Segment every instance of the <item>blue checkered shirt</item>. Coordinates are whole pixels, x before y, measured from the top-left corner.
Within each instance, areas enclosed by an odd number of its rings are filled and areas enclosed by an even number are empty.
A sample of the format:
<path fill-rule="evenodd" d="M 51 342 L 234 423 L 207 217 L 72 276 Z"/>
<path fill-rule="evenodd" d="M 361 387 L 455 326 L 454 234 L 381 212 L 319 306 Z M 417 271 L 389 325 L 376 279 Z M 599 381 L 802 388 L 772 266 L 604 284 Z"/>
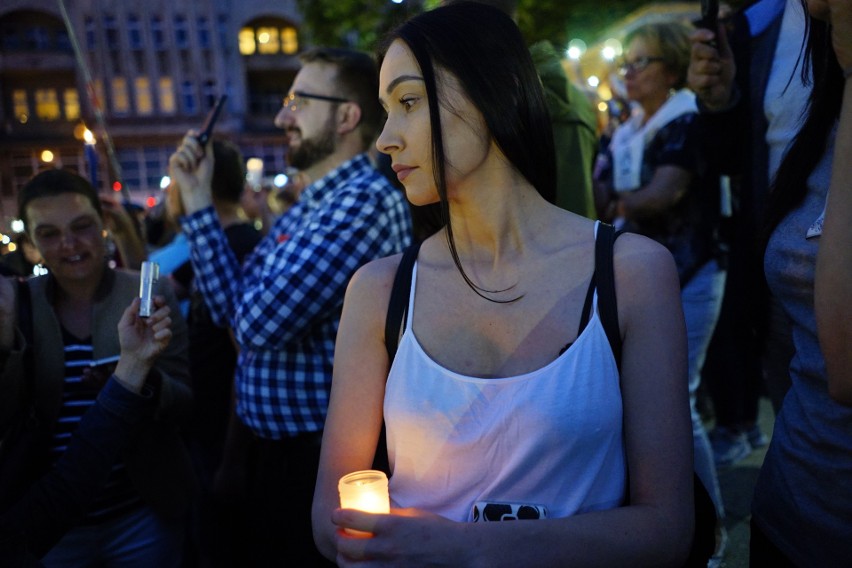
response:
<path fill-rule="evenodd" d="M 372 167 L 366 155 L 359 155 L 304 189 L 297 204 L 275 222 L 270 231 L 240 267 L 211 206 L 181 219 L 189 242 L 196 283 L 216 323 L 233 327 L 240 350 L 235 379 L 238 415 L 259 437 L 278 439 L 321 430 L 326 416 L 332 375 L 333 352 L 346 286 L 354 271 L 367 262 L 399 252 L 411 241 L 411 221 L 403 193 L 395 188 Z"/>

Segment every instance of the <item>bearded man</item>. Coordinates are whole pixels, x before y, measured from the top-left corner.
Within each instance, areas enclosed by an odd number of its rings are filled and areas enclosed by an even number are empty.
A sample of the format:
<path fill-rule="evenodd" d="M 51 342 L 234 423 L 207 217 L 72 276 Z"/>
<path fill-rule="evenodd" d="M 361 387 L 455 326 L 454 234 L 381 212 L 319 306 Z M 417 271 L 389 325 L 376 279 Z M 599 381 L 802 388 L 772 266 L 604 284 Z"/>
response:
<path fill-rule="evenodd" d="M 322 566 L 324 561 L 313 544 L 310 511 L 332 376 L 333 351 L 346 287 L 353 272 L 368 261 L 400 252 L 410 241 L 411 223 L 404 195 L 375 170 L 365 153 L 376 137 L 384 114 L 378 102 L 378 79 L 376 63 L 367 54 L 345 49 L 317 48 L 299 57 L 303 64 L 274 122 L 287 134 L 290 164 L 312 181 L 302 192 L 298 202 L 280 217 L 240 267 L 218 222 L 210 195 L 213 160 L 211 146 L 201 146 L 191 131 L 170 160 L 170 173 L 177 182 L 185 214 L 181 221 L 189 242 L 196 282 L 215 322 L 232 328 L 240 350 L 235 379 L 236 419 L 251 431 L 254 446 L 241 464 L 225 458 L 224 469 L 243 467 L 249 514 L 246 522 L 254 542 L 243 551 L 252 565 L 286 561 L 293 566 Z"/>

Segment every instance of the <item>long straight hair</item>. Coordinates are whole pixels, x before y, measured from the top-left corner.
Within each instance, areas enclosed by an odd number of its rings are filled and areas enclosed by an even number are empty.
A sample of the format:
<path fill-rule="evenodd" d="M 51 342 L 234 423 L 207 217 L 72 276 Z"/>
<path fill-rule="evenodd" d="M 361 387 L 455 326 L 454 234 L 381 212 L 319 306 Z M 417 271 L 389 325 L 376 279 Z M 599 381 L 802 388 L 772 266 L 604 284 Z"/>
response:
<path fill-rule="evenodd" d="M 517 27 L 510 17 L 497 9 L 480 3 L 460 1 L 425 12 L 408 20 L 388 35 L 380 52 L 380 62 L 391 43 L 398 38 L 405 43 L 415 58 L 423 75 L 430 115 L 433 173 L 440 201 L 441 218 L 446 228 L 446 236 L 453 260 L 467 284 L 481 297 L 492 300 L 482 293 L 497 293 L 505 290 L 490 291 L 482 289 L 469 279 L 459 260 L 450 219 L 446 175 L 446 158 L 440 114 L 441 103 L 437 90 L 436 67 L 454 75 L 473 104 L 482 114 L 490 136 L 513 166 L 545 198 L 554 196 L 556 185 L 556 164 L 551 122 L 542 87 L 529 52 Z"/>
<path fill-rule="evenodd" d="M 806 15 L 808 7 L 804 6 L 806 17 L 806 38 L 804 64 L 802 68 L 802 81 L 807 83 L 809 68 L 813 73 L 813 86 L 806 109 L 807 117 L 777 171 L 767 202 L 766 228 L 763 240 L 764 249 L 769 236 L 787 214 L 802 203 L 807 192 L 807 180 L 824 154 L 831 131 L 839 116 L 843 92 L 843 75 L 832 46 L 830 25 Z"/>

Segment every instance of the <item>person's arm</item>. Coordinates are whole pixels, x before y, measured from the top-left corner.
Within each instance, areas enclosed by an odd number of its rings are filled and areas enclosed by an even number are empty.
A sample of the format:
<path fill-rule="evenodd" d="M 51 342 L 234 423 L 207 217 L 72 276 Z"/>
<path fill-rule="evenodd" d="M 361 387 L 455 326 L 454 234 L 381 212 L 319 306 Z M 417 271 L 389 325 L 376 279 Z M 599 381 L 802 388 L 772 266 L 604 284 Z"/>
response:
<path fill-rule="evenodd" d="M 650 182 L 633 192 L 623 192 L 616 194 L 614 209 L 615 216 L 638 221 L 647 218 L 652 218 L 668 211 L 685 195 L 693 178 L 692 172 L 680 166 L 672 165 L 664 165 L 656 168 Z"/>
<path fill-rule="evenodd" d="M 825 218 L 817 258 L 815 281 L 815 309 L 818 335 L 827 370 L 829 394 L 840 403 L 852 405 L 852 305 L 849 300 L 852 296 L 852 190 L 849 181 L 852 177 L 852 89 L 848 76 L 845 81 L 841 112 L 836 138 L 829 195 L 827 201 Z M 840 65 L 848 73 L 852 66 L 852 3 L 848 0 L 828 0 L 831 11 L 833 45 Z"/>
<path fill-rule="evenodd" d="M 670 253 L 642 236 L 627 235 L 618 241 L 615 267 L 620 317 L 624 342 L 622 376 L 625 442 L 629 476 L 630 505 L 566 518 L 506 523 L 457 523 L 421 511 L 408 509 L 381 515 L 338 509 L 337 480 L 344 473 L 370 467 L 381 424 L 384 387 L 388 364 L 383 335 L 384 318 L 396 260 L 389 259 L 368 265 L 355 275 L 348 291 L 336 349 L 335 373 L 313 508 L 314 538 L 323 554 L 343 566 L 355 565 L 360 559 L 371 558 L 379 565 L 528 566 L 619 566 L 636 565 L 677 566 L 685 560 L 693 532 L 692 446 L 686 374 L 686 339 L 676 271 Z M 353 538 L 336 529 L 347 527 L 373 533 L 373 538 Z"/>
<path fill-rule="evenodd" d="M 728 175 L 740 174 L 748 162 L 746 158 L 751 152 L 747 145 L 753 142 L 742 134 L 744 128 L 748 128 L 751 122 L 751 111 L 742 90 L 748 90 L 748 69 L 742 69 L 751 63 L 743 59 L 737 66 L 737 55 L 749 50 L 740 44 L 744 41 L 740 36 L 747 30 L 744 15 L 734 19 L 734 26 L 730 35 L 724 24 L 720 24 L 716 34 L 706 29 L 698 28 L 690 37 L 692 44 L 690 63 L 687 78 L 688 87 L 695 93 L 702 127 L 702 150 L 706 160 L 712 164 L 714 169 Z M 756 111 L 762 113 L 762 106 Z"/>
<path fill-rule="evenodd" d="M 181 313 L 179 305 L 171 286 L 166 279 L 160 279 L 157 283 L 155 291 L 170 309 L 171 329 L 172 334 L 170 342 L 157 357 L 149 374 L 151 379 L 157 382 L 157 419 L 181 422 L 187 419 L 190 415 L 193 396 L 189 371 L 189 338 L 187 325 Z"/>
<path fill-rule="evenodd" d="M 130 214 L 120 202 L 112 197 L 101 195 L 100 200 L 106 225 L 115 243 L 121 258 L 122 266 L 135 270 L 139 270 L 143 261 L 147 259 L 147 251 L 141 235 L 137 229 L 134 221 Z"/>

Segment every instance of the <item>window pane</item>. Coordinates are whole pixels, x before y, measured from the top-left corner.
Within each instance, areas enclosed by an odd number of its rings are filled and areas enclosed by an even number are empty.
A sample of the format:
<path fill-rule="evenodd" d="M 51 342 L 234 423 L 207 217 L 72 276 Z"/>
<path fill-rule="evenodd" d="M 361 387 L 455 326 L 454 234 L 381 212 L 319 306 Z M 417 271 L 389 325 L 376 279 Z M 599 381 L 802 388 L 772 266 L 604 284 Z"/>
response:
<path fill-rule="evenodd" d="M 298 38 L 297 29 L 290 27 L 282 29 L 281 34 L 282 51 L 287 54 L 293 54 L 297 53 L 299 48 L 298 43 Z"/>
<path fill-rule="evenodd" d="M 173 82 L 170 77 L 161 77 L 159 80 L 159 104 L 161 112 L 165 114 L 172 114 L 176 112 L 176 103 Z"/>
<path fill-rule="evenodd" d="M 137 77 L 134 81 L 134 87 L 136 98 L 136 110 L 139 115 L 151 115 L 153 112 L 153 104 L 151 96 L 151 92 L 149 79 L 146 77 Z"/>
<path fill-rule="evenodd" d="M 198 110 L 195 89 L 193 83 L 190 81 L 184 81 L 181 85 L 181 98 L 185 114 L 196 114 Z"/>
<path fill-rule="evenodd" d="M 276 28 L 268 27 L 262 27 L 257 29 L 257 36 L 258 52 L 262 54 L 273 54 L 278 53 L 280 49 L 279 44 L 278 30 Z"/>
<path fill-rule="evenodd" d="M 29 119 L 30 111 L 26 91 L 22 89 L 15 89 L 13 92 L 13 110 L 15 118 L 22 123 L 26 123 Z"/>
<path fill-rule="evenodd" d="M 60 108 L 56 90 L 54 89 L 37 89 L 35 93 L 36 109 L 36 114 L 39 119 L 49 121 L 58 120 L 60 117 Z"/>
<path fill-rule="evenodd" d="M 161 50 L 165 49 L 165 38 L 162 19 L 156 16 L 151 18 L 151 26 L 152 42 L 156 50 Z"/>
<path fill-rule="evenodd" d="M 198 44 L 203 49 L 207 49 L 211 47 L 211 40 L 209 22 L 206 17 L 199 17 L 197 20 L 197 26 Z"/>
<path fill-rule="evenodd" d="M 188 48 L 188 34 L 187 21 L 184 16 L 175 16 L 174 20 L 175 40 L 178 48 Z"/>
<path fill-rule="evenodd" d="M 63 91 L 64 108 L 66 120 L 72 121 L 80 118 L 80 108 L 79 95 L 77 90 L 72 88 L 68 88 Z"/>
<path fill-rule="evenodd" d="M 117 114 L 128 114 L 130 107 L 128 89 L 126 80 L 122 77 L 117 77 L 112 79 L 112 95 L 113 111 Z"/>
<path fill-rule="evenodd" d="M 239 42 L 239 50 L 242 55 L 250 55 L 255 53 L 256 48 L 254 32 L 253 28 L 244 28 L 240 30 L 238 38 Z"/>
<path fill-rule="evenodd" d="M 95 50 L 97 46 L 97 36 L 95 24 L 94 20 L 90 17 L 85 17 L 85 29 L 86 45 L 88 50 Z"/>
<path fill-rule="evenodd" d="M 143 49 L 143 39 L 141 23 L 137 15 L 129 15 L 128 18 L 127 27 L 130 45 L 131 49 Z"/>

